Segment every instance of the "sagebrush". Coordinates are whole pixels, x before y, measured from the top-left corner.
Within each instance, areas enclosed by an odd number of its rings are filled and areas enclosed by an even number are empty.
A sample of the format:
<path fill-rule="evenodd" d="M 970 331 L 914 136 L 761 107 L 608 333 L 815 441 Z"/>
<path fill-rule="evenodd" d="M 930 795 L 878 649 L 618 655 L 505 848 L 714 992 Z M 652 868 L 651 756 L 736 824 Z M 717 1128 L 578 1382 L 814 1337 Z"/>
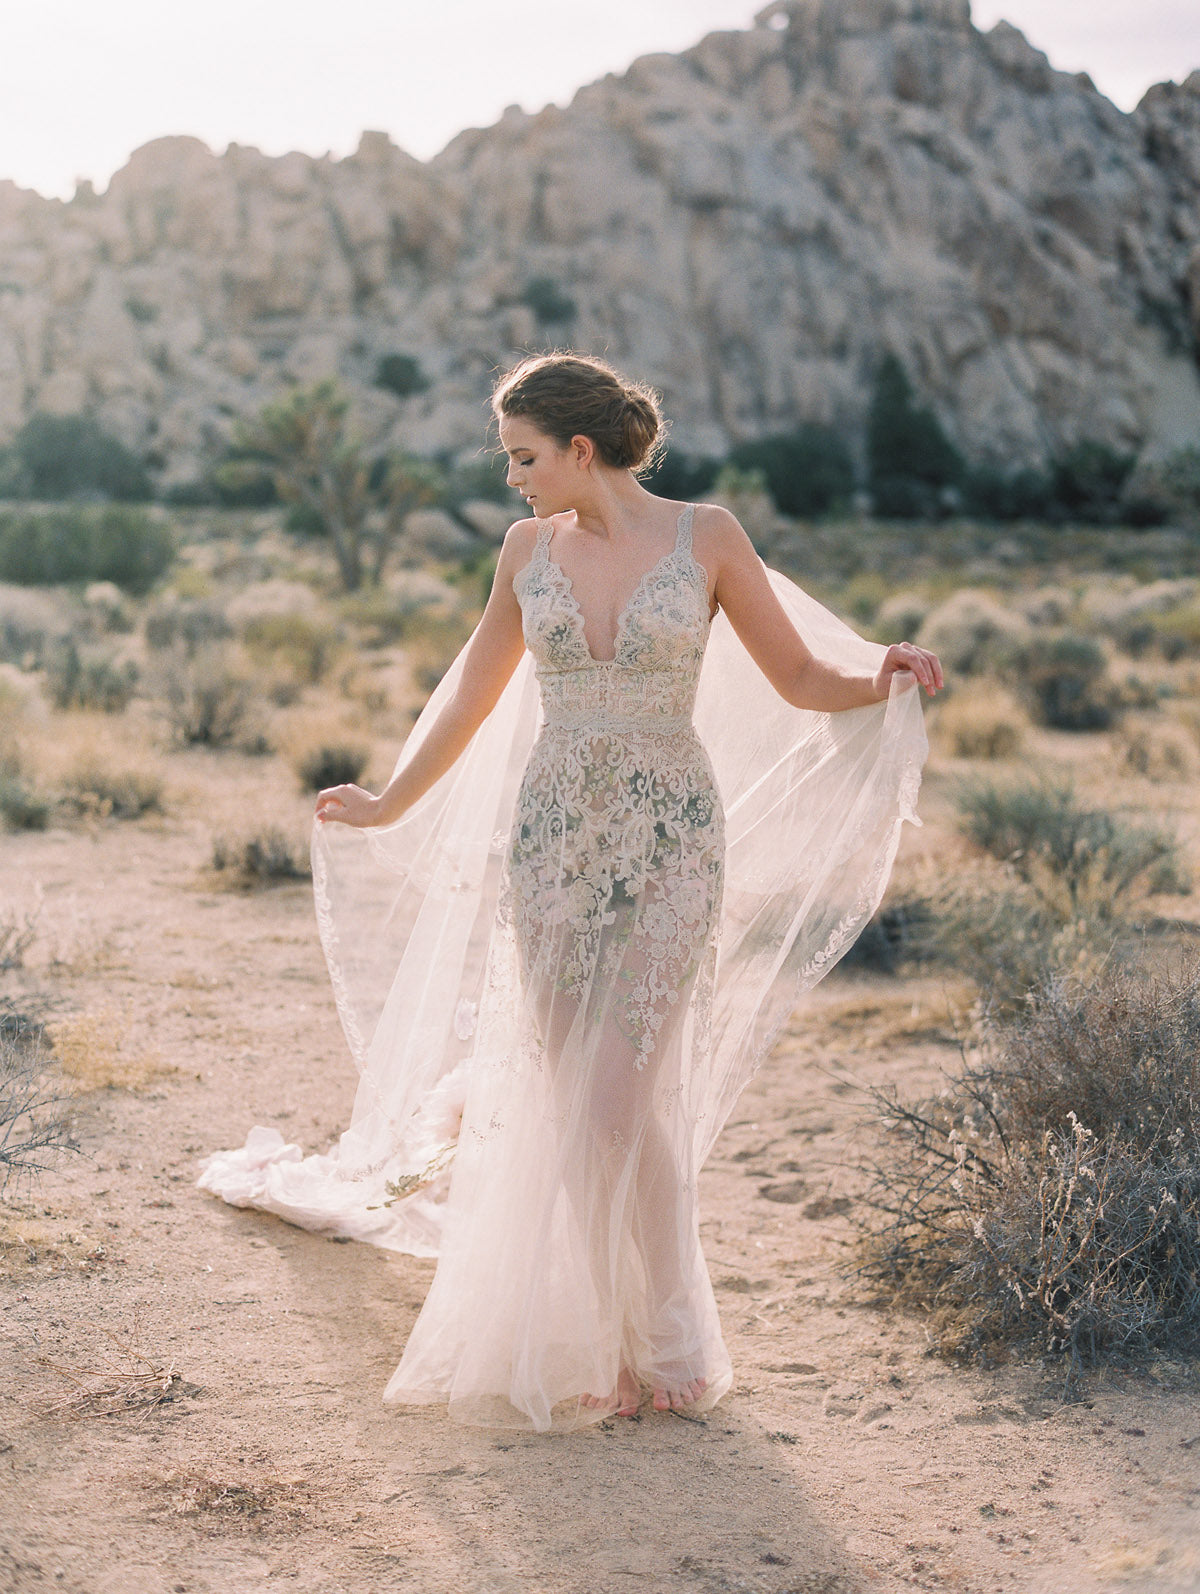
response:
<path fill-rule="evenodd" d="M 1185 1353 L 1200 1349 L 1200 962 L 1193 961 L 1167 974 L 1113 973 L 1089 985 L 1058 978 L 1035 990 L 1020 1018 L 990 1029 L 980 1053 L 965 1063 L 935 1100 L 913 1103 L 885 1090 L 873 1094 L 881 1145 L 872 1168 L 869 1221 L 862 1236 L 861 1273 L 885 1299 L 925 1312 L 937 1349 L 987 1360 L 1017 1347 L 1064 1357 L 1072 1377 L 1085 1367 L 1155 1351 Z"/>

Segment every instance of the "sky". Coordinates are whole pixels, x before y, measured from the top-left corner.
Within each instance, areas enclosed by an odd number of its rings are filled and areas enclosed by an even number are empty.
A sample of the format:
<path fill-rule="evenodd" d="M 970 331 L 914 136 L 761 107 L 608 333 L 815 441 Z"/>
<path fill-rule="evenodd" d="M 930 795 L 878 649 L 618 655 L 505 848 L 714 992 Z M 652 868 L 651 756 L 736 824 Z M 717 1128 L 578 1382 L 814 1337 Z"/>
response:
<path fill-rule="evenodd" d="M 102 189 L 133 149 L 157 136 L 188 132 L 220 152 L 233 140 L 277 155 L 291 149 L 347 155 L 364 128 L 381 129 L 418 158 L 429 158 L 464 127 L 489 125 L 512 103 L 533 111 L 550 102 L 565 104 L 577 88 L 654 50 L 680 51 L 714 28 L 747 27 L 764 0 L 418 0 L 159 0 L 0 0 L 0 175 L 49 195 L 69 197 L 80 177 Z M 975 0 L 973 18 L 984 29 L 1002 17 L 1016 25 L 1063 70 L 1085 70 L 1120 107 L 1130 110 L 1149 84 L 1200 68 L 1200 11 L 1195 0 Z"/>

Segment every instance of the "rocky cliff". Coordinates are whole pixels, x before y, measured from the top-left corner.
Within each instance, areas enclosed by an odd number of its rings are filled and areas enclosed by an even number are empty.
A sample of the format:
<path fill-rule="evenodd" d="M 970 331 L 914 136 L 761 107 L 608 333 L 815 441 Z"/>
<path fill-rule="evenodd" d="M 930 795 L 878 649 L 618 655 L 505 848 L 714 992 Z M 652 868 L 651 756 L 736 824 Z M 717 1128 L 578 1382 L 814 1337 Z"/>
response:
<path fill-rule="evenodd" d="M 233 422 L 290 382 L 336 372 L 359 393 L 366 423 L 421 451 L 477 445 L 491 373 L 524 347 L 567 342 L 609 355 L 663 388 L 681 447 L 707 451 L 808 418 L 859 429 L 875 363 L 891 349 L 969 453 L 1026 459 L 1084 434 L 1122 445 L 1168 447 L 1200 432 L 1200 74 L 1151 90 L 1134 114 L 1121 113 L 1084 77 L 1059 73 L 1009 25 L 976 31 L 965 0 L 777 0 L 748 31 L 713 34 L 679 56 L 653 56 L 580 91 L 567 109 L 507 113 L 495 127 L 464 133 L 425 165 L 371 132 L 350 158 L 270 157 L 236 144 L 220 157 L 191 137 L 163 138 L 137 151 L 101 197 L 85 187 L 66 203 L 0 183 L 0 439 L 36 409 L 92 412 L 176 482 L 194 476 Z M 374 385 L 382 355 L 414 356 L 429 386 L 402 399 Z"/>

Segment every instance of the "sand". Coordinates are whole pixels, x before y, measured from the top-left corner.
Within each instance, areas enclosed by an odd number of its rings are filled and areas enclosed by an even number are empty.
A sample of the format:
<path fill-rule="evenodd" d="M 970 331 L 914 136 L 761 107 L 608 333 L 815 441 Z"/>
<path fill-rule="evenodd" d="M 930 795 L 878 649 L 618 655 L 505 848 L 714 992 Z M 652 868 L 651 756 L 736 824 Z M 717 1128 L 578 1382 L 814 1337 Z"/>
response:
<path fill-rule="evenodd" d="M 65 1161 L 4 1208 L 0 1330 L 0 1590 L 81 1594 L 254 1594 L 266 1590 L 504 1594 L 853 1594 L 908 1589 L 1069 1594 L 1200 1589 L 1200 1381 L 1185 1364 L 1091 1378 L 1077 1401 L 1061 1400 L 1061 1368 L 962 1369 L 929 1355 L 921 1320 L 874 1307 L 846 1272 L 863 1185 L 862 1102 L 850 1078 L 924 1088 L 956 1057 L 939 984 L 834 973 L 795 1021 L 739 1105 L 702 1178 L 703 1237 L 737 1374 L 733 1391 L 706 1420 L 654 1413 L 553 1437 L 458 1428 L 435 1409 L 386 1408 L 379 1399 L 431 1277 L 431 1263 L 316 1238 L 265 1216 L 231 1209 L 194 1189 L 198 1158 L 269 1122 L 309 1149 L 324 1147 L 347 1120 L 354 1076 L 330 997 L 305 886 L 233 893 L 205 870 L 221 807 L 278 816 L 279 796 L 263 763 L 226 754 L 218 777 L 202 754 L 176 758 L 167 818 L 2 837 L 5 901 L 43 900 L 36 944 L 2 989 L 45 999 L 135 1084 L 85 1090 L 76 1103 L 81 1156 Z M 301 834 L 300 797 L 282 815 Z"/>

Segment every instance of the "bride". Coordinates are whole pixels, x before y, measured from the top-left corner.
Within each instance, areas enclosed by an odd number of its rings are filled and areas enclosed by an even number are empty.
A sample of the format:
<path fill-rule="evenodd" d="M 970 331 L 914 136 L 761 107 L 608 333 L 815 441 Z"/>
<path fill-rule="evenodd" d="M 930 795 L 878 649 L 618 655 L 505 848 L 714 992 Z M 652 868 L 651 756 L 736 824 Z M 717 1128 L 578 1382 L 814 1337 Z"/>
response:
<path fill-rule="evenodd" d="M 508 531 L 483 619 L 416 726 L 392 779 L 378 796 L 348 784 L 319 793 L 313 855 L 318 917 L 347 1037 L 363 1072 L 351 1126 L 329 1154 L 306 1157 L 272 1130 L 255 1129 L 242 1149 L 210 1157 L 200 1183 L 230 1201 L 271 1210 L 305 1226 L 439 1258 L 435 1277 L 384 1399 L 444 1403 L 464 1421 L 548 1428 L 636 1413 L 647 1390 L 656 1410 L 703 1411 L 725 1394 L 733 1378 L 698 1235 L 697 1173 L 738 1092 L 797 999 L 846 949 L 880 899 L 904 817 L 911 819 L 925 746 L 917 690 L 942 686 L 937 657 L 912 645 L 869 645 L 763 563 L 728 510 L 658 499 L 637 478 L 658 449 L 663 425 L 654 395 L 591 357 L 555 354 L 525 359 L 500 381 L 492 398 L 509 477 L 532 511 Z"/>

